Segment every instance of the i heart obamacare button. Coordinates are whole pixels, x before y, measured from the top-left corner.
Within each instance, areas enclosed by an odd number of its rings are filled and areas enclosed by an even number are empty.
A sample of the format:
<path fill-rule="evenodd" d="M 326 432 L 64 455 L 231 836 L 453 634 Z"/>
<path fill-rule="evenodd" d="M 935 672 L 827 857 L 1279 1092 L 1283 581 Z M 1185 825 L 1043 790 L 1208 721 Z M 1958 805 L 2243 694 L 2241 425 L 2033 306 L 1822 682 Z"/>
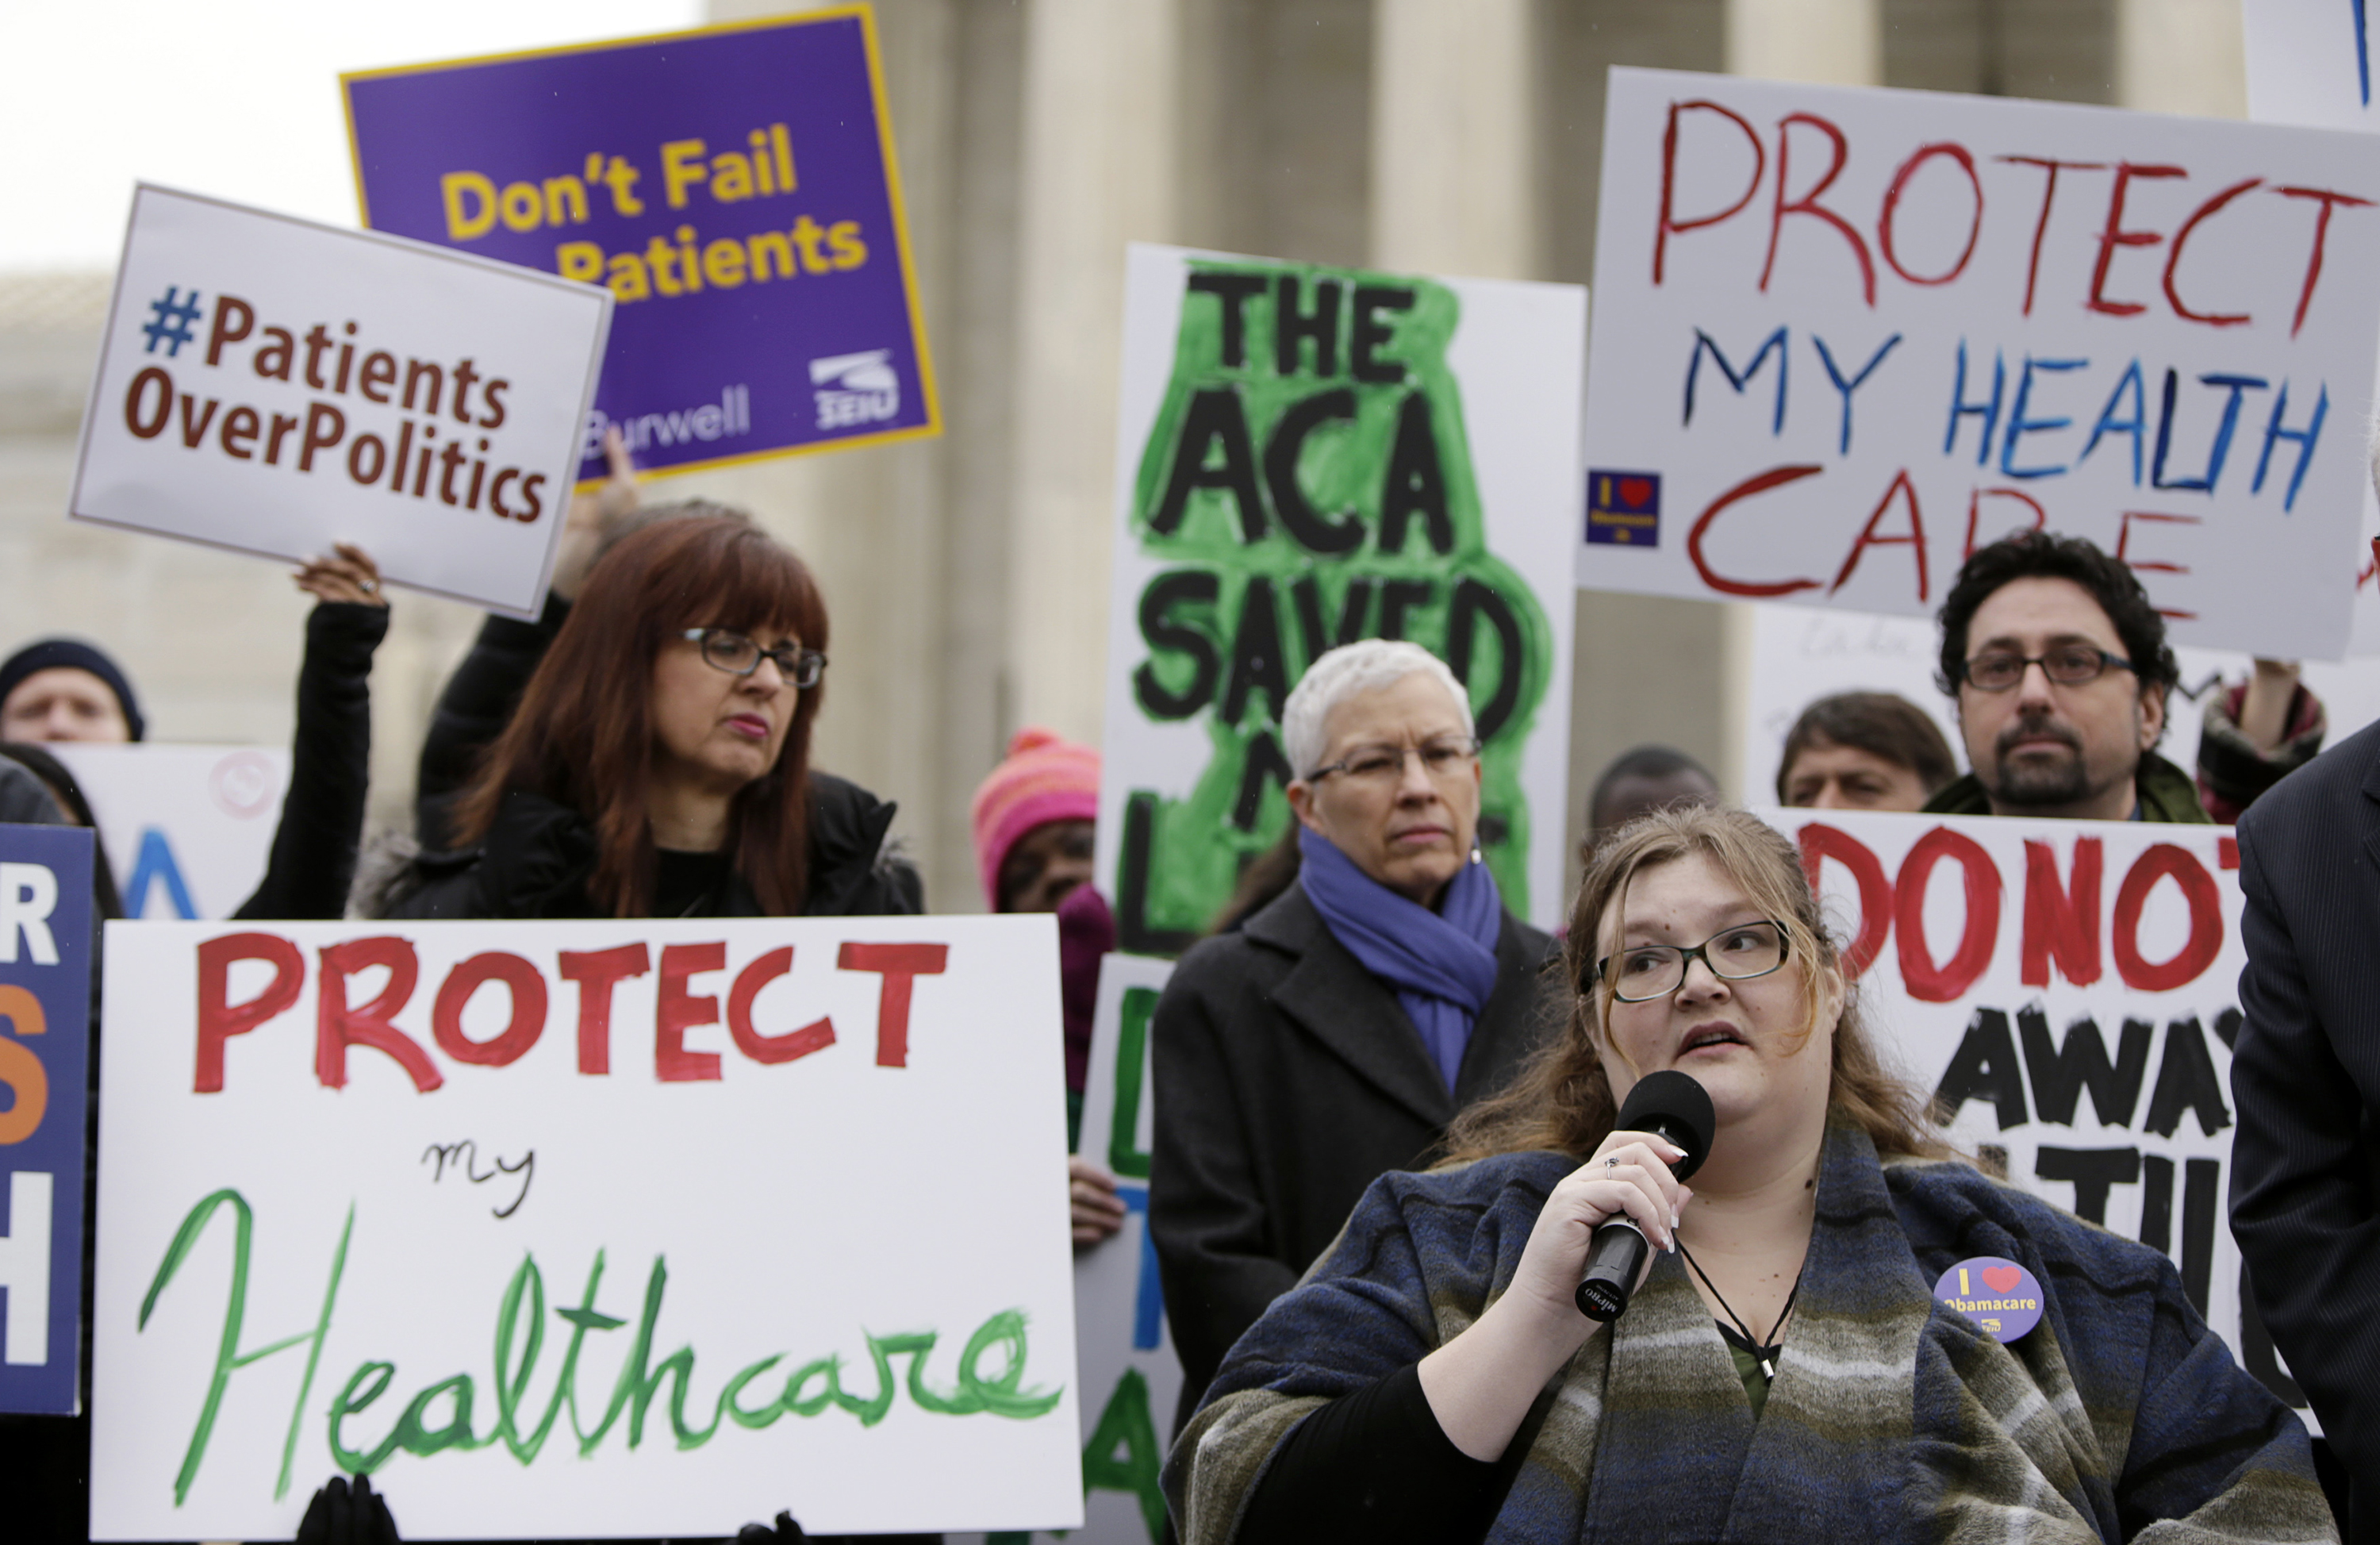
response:
<path fill-rule="evenodd" d="M 2045 1309 L 2040 1283 L 2023 1266 L 2001 1258 L 1983 1257 L 1961 1261 L 1946 1271 L 1935 1285 L 1934 1298 L 1962 1314 L 2001 1343 L 2015 1341 L 2035 1328 Z"/>

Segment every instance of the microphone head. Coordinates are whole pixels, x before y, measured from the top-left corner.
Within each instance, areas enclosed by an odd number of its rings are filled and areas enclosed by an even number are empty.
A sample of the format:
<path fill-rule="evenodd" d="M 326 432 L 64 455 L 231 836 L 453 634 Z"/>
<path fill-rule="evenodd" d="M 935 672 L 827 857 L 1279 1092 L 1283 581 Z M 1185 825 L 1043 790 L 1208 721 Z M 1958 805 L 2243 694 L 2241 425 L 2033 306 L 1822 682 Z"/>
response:
<path fill-rule="evenodd" d="M 1672 1165 L 1672 1172 L 1680 1180 L 1690 1178 L 1708 1154 L 1716 1131 L 1716 1113 L 1706 1090 L 1691 1076 L 1670 1068 L 1650 1074 L 1634 1084 L 1614 1124 L 1618 1129 L 1657 1132 L 1685 1150 L 1685 1157 Z"/>

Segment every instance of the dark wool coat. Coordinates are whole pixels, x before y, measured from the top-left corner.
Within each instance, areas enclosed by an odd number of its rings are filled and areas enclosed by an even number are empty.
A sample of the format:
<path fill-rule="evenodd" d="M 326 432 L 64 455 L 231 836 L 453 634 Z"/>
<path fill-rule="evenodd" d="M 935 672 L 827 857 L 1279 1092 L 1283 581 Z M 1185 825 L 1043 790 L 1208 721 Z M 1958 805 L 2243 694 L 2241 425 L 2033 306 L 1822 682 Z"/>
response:
<path fill-rule="evenodd" d="M 1235 932 L 1202 941 L 1181 958 L 1154 1015 L 1152 1051 L 1155 1100 L 1149 1228 L 1158 1253 L 1167 1313 L 1185 1379 L 1180 1415 L 1187 1417 L 1230 1346 L 1332 1241 L 1367 1186 L 1381 1174 L 1423 1163 L 1460 1107 L 1505 1087 L 1523 1060 L 1557 1028 L 1563 1003 L 1557 968 L 1543 976 L 1551 940 L 1505 913 L 1497 947 L 1499 981 L 1470 1038 L 1451 1093 L 1395 994 L 1333 937 L 1301 885 L 1293 885 Z"/>
<path fill-rule="evenodd" d="M 1755 1422 L 1735 1364 L 1677 1255 L 1662 1255 L 1623 1317 L 1592 1337 L 1547 1388 L 1507 1456 L 1493 1516 L 1434 1533 L 1433 1544 L 1567 1545 L 1569 1541 L 1936 1542 L 2330 1539 L 2334 1532 L 2301 1422 L 2240 1367 L 2190 1304 L 2173 1261 L 1958 1162 L 1879 1159 L 1864 1132 L 1832 1130 L 1818 1181 L 1814 1233 L 1774 1384 Z M 1220 1545 L 1240 1536 L 1247 1501 L 1292 1429 L 1310 1412 L 1410 1368 L 1469 1327 L 1512 1283 L 1540 1210 L 1576 1158 L 1541 1152 L 1508 1154 L 1437 1174 L 1388 1175 L 1371 1189 L 1329 1256 L 1239 1344 L 1167 1466 L 1167 1489 L 1186 1545 Z M 1931 1295 L 1947 1269 L 1977 1255 L 2021 1263 L 2042 1286 L 2044 1316 L 2032 1332 L 2004 1345 Z M 1342 1538 L 1401 1540 L 1410 1512 L 1373 1520 L 1365 1496 L 1346 1498 Z"/>
<path fill-rule="evenodd" d="M 393 891 L 382 916 L 396 918 L 561 918 L 601 916 L 585 889 L 599 858 L 595 829 L 580 813 L 539 796 L 517 792 L 507 797 L 484 843 L 471 849 L 418 856 Z M 804 913 L 810 916 L 917 915 L 924 911 L 921 881 L 913 866 L 886 850 L 885 837 L 898 808 L 832 774 L 812 772 L 809 877 Z M 733 876 L 722 896 L 696 916 L 760 916 L 759 906 L 741 876 Z"/>
<path fill-rule="evenodd" d="M 2380 982 L 2374 931 L 2380 924 L 2380 725 L 2350 736 L 2259 799 L 2239 824 L 2246 967 L 2239 982 L 2244 1019 L 2234 1048 L 2230 1077 L 2240 1121 L 2233 1146 L 2230 1219 L 2265 1324 L 2320 1418 L 2325 1438 L 2353 1479 L 2349 1530 L 2356 1541 L 2380 1541 Z"/>

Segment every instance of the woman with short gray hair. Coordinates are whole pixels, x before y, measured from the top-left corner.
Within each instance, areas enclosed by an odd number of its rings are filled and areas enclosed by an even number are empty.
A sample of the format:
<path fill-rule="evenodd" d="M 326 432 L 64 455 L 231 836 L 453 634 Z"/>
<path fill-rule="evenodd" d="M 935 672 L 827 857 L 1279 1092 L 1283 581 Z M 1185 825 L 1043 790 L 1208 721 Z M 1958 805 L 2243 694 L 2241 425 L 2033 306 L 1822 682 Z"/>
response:
<path fill-rule="evenodd" d="M 1536 983 L 1550 941 L 1509 914 L 1475 842 L 1480 806 L 1478 743 L 1465 690 L 1443 663 L 1415 643 L 1371 639 L 1341 647 L 1317 660 L 1284 704 L 1283 729 L 1302 860 L 1298 882 L 1232 932 L 1202 942 L 1183 957 L 1156 1010 L 1153 1048 L 1156 1101 L 1150 1223 L 1190 1411 L 1232 1343 L 1320 1254 L 1373 1177 L 1424 1162 L 1460 1107 L 1502 1088 L 1548 1030 Z"/>

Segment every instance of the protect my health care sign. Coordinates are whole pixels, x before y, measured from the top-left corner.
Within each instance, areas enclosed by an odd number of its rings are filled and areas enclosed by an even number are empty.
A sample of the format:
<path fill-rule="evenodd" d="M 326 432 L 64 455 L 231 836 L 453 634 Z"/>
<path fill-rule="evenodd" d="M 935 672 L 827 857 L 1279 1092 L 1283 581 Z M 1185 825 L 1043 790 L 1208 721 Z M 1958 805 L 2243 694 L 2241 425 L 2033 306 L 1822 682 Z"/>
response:
<path fill-rule="evenodd" d="M 143 184 L 138 188 L 83 430 L 70 505 L 72 517 L 287 560 L 305 560 L 345 540 L 367 548 L 387 579 L 516 616 L 537 615 L 576 469 L 576 445 L 612 313 L 604 290 L 369 232 L 346 231 Z"/>
<path fill-rule="evenodd" d="M 2380 331 L 2380 169 L 2363 135 L 2066 105 L 1620 68 L 1609 90 L 1586 419 L 1587 493 L 1576 557 L 1582 587 L 1710 599 L 1762 599 L 1921 616 L 1935 609 L 1973 547 L 2023 526 L 2085 537 L 2133 567 L 2182 643 L 2290 658 L 2339 658 L 2347 648 L 2368 478 L 2365 441 Z"/>
<path fill-rule="evenodd" d="M 1082 1520 L 1056 936 L 1048 918 L 543 923 L 115 925 L 107 941 L 91 1519 L 94 1539 L 289 1539 L 312 1490 L 338 1471 L 370 1471 L 410 1538 L 721 1537 L 785 1508 L 815 1533 L 1065 1527 Z"/>
<path fill-rule="evenodd" d="M 581 477 L 601 478 L 603 431 L 617 426 L 643 469 L 667 470 L 936 432 L 939 423 L 930 361 L 913 286 L 893 149 L 869 10 L 862 5 L 668 35 L 346 75 L 344 79 L 363 217 L 371 226 L 609 287 L 619 304 L 599 394 L 583 439 Z"/>
<path fill-rule="evenodd" d="M 1370 637 L 1414 640 L 1442 657 L 1468 691 L 1482 748 L 1480 845 L 1512 911 L 1545 923 L 1560 912 L 1572 592 L 1570 583 L 1585 292 L 1578 286 L 1396 274 L 1135 245 L 1128 252 L 1099 859 L 1126 953 L 1164 955 L 1184 947 L 1231 895 L 1241 870 L 1290 820 L 1282 788 L 1294 775 L 1280 731 L 1287 696 L 1314 660 L 1335 646 Z"/>

